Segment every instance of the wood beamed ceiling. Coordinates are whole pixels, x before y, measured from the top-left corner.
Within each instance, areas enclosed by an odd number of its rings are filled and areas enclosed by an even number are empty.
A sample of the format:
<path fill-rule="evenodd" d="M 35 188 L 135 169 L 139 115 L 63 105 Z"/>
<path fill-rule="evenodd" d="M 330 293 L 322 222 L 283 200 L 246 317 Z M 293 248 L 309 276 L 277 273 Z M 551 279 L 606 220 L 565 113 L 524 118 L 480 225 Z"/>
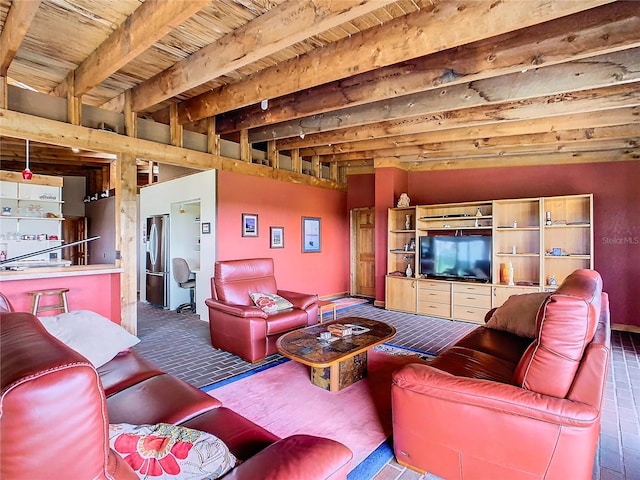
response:
<path fill-rule="evenodd" d="M 0 107 L 12 111 L 11 85 L 66 99 L 68 124 L 83 125 L 82 104 L 124 114 L 123 135 L 138 136 L 138 123 L 143 119 L 169 126 L 171 146 L 183 147 L 185 130 L 207 135 L 207 152 L 219 158 L 221 141 L 240 142 L 239 160 L 247 164 L 239 169 L 237 161 L 217 163 L 218 167 L 264 176 L 264 162 L 252 159 L 251 148 L 264 151 L 271 169 L 292 171 L 291 181 L 299 181 L 302 173 L 340 183 L 345 173 L 373 171 L 373 167 L 393 165 L 409 170 L 630 160 L 640 161 L 640 9 L 636 1 L 588 0 L 235 0 L 119 0 L 113 3 L 84 0 L 0 0 Z M 81 152 L 72 153 L 67 142 L 32 143 L 31 160 L 40 173 L 107 176 L 117 150 L 93 151 L 89 139 L 80 139 Z M 32 134 L 2 114 L 0 128 L 0 157 L 3 169 L 20 170 L 24 167 L 24 140 Z M 139 159 L 139 184 L 148 182 L 149 158 Z M 181 165 L 180 158 L 168 162 Z M 286 171 L 276 177 L 287 179 Z"/>

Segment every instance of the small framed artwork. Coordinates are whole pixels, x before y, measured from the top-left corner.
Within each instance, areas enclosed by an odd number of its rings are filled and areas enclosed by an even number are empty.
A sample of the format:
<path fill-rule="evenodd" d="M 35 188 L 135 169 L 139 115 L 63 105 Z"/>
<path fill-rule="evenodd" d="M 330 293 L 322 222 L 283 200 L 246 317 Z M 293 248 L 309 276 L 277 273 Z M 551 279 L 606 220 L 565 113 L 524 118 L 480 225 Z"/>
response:
<path fill-rule="evenodd" d="M 321 218 L 302 217 L 302 249 L 303 253 L 320 252 L 321 250 Z"/>
<path fill-rule="evenodd" d="M 211 232 L 211 227 L 209 222 L 207 222 L 201 224 L 201 233 L 204 234 L 210 234 Z"/>
<path fill-rule="evenodd" d="M 284 248 L 284 227 L 270 227 L 270 248 Z"/>
<path fill-rule="evenodd" d="M 242 237 L 258 237 L 258 214 L 252 214 L 242 213 Z"/>

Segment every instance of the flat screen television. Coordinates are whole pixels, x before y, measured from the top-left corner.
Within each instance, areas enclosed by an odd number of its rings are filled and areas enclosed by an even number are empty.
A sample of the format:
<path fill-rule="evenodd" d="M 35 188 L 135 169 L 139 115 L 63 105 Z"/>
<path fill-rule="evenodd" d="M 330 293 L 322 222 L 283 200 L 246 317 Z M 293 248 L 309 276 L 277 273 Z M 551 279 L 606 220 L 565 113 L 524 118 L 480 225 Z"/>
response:
<path fill-rule="evenodd" d="M 491 283 L 491 265 L 492 251 L 491 236 L 485 235 L 468 235 L 460 236 L 438 235 L 420 237 L 419 242 L 420 266 L 420 273 L 423 277 L 451 280 L 466 280 Z"/>

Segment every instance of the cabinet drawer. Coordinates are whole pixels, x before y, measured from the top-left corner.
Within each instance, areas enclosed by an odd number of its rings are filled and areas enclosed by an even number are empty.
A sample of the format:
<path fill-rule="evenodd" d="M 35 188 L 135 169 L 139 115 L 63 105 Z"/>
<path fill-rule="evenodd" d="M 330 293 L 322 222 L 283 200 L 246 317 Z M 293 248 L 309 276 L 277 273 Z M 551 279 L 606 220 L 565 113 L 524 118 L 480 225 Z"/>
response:
<path fill-rule="evenodd" d="M 418 300 L 420 301 L 442 303 L 450 304 L 450 292 L 448 291 L 435 290 L 419 289 L 418 294 Z"/>
<path fill-rule="evenodd" d="M 438 317 L 445 317 L 449 318 L 451 313 L 449 304 L 420 301 L 418 303 L 418 314 L 437 316 Z"/>
<path fill-rule="evenodd" d="M 484 323 L 484 319 L 487 312 L 487 308 L 480 308 L 468 306 L 458 305 L 454 305 L 453 310 L 453 318 L 463 320 L 470 321 L 478 323 Z"/>
<path fill-rule="evenodd" d="M 491 285 L 471 284 L 453 284 L 453 289 L 454 293 L 471 293 L 479 295 L 484 295 L 491 296 Z"/>
<path fill-rule="evenodd" d="M 450 284 L 446 282 L 442 282 L 433 280 L 419 280 L 418 285 L 419 283 L 419 289 L 436 290 L 450 292 Z"/>
<path fill-rule="evenodd" d="M 471 293 L 454 293 L 454 305 L 465 306 L 488 309 L 491 307 L 491 297 L 488 295 L 482 295 Z"/>

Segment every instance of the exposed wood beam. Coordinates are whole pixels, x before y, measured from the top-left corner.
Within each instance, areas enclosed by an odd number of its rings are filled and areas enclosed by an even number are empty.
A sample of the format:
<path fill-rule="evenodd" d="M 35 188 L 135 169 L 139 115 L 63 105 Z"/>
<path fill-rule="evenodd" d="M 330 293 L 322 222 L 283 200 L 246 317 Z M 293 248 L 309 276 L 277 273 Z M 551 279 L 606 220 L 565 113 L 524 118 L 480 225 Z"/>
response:
<path fill-rule="evenodd" d="M 337 2 L 329 0 L 296 0 L 283 3 L 195 53 L 133 89 L 133 109 L 139 111 L 256 61 L 310 37 L 391 3 L 392 0 L 361 0 L 357 2 Z"/>
<path fill-rule="evenodd" d="M 172 30 L 209 4 L 211 0 L 170 1 L 162 0 L 147 0 L 141 5 L 100 45 L 81 63 L 75 71 L 75 95 L 80 96 L 89 91 L 149 48 Z M 61 94 L 64 87 L 60 86 L 56 88 L 56 94 Z"/>
<path fill-rule="evenodd" d="M 551 66 L 453 86 L 440 88 L 390 99 L 373 104 L 363 105 L 256 129 L 250 133 L 251 143 L 341 128 L 346 128 L 398 118 L 421 115 L 447 110 L 529 99 L 542 96 L 559 95 L 569 92 L 622 84 L 640 80 L 640 47 L 632 49 Z M 278 143 L 278 148 L 283 149 L 287 142 Z"/>
<path fill-rule="evenodd" d="M 246 128 L 252 129 L 257 127 L 385 99 L 390 97 L 414 93 L 448 85 L 453 85 L 515 72 L 534 67 L 539 68 L 557 63 L 586 58 L 640 45 L 640 9 L 632 2 L 617 2 L 538 25 L 459 47 L 353 76 L 347 80 L 334 82 L 270 100 L 268 109 L 264 111 L 257 105 L 219 115 L 217 121 L 218 133 L 223 134 Z"/>
<path fill-rule="evenodd" d="M 492 0 L 470 0 L 438 3 L 430 8 L 397 18 L 374 29 L 369 29 L 296 58 L 266 69 L 243 81 L 227 85 L 180 103 L 180 122 L 186 123 L 269 99 L 351 76 L 355 72 L 363 72 L 390 65 L 543 22 L 605 4 L 611 0 L 593 0 L 550 2 L 543 0 L 533 0 L 526 2 L 496 2 Z M 456 28 L 450 28 L 455 22 Z"/>
<path fill-rule="evenodd" d="M 640 107 L 626 108 L 612 109 L 594 112 L 582 112 L 574 114 L 513 121 L 502 121 L 497 119 L 493 122 L 475 126 L 442 130 L 433 130 L 434 122 L 426 122 L 416 125 L 414 129 L 401 135 L 385 135 L 376 136 L 373 129 L 381 124 L 363 127 L 356 134 L 358 138 L 371 138 L 371 140 L 355 140 L 349 142 L 305 148 L 301 145 L 297 145 L 303 155 L 326 155 L 371 150 L 389 149 L 400 147 L 432 143 L 450 142 L 508 136 L 513 135 L 551 132 L 572 129 L 583 129 L 621 125 L 640 124 Z"/>
<path fill-rule="evenodd" d="M 346 186 L 332 181 L 298 173 L 245 162 L 239 160 L 157 143 L 152 141 L 120 135 L 116 133 L 78 126 L 0 108 L 0 132 L 9 137 L 29 139 L 41 142 L 85 149 L 102 151 L 110 153 L 126 153 L 142 159 L 153 159 L 157 162 L 200 170 L 217 169 L 237 173 L 330 189 L 344 191 Z"/>
<path fill-rule="evenodd" d="M 456 159 L 458 158 L 436 160 L 429 162 L 403 162 L 403 165 L 411 171 L 450 170 L 459 169 L 531 166 L 588 163 L 593 163 L 627 161 L 640 161 L 640 155 L 637 150 L 623 149 L 604 152 L 564 153 L 548 153 L 543 155 L 533 154 L 496 157 L 489 159 L 480 158 L 472 159 Z"/>
<path fill-rule="evenodd" d="M 41 4 L 41 0 L 12 0 L 0 37 L 0 76 L 6 77 L 9 68 Z"/>

